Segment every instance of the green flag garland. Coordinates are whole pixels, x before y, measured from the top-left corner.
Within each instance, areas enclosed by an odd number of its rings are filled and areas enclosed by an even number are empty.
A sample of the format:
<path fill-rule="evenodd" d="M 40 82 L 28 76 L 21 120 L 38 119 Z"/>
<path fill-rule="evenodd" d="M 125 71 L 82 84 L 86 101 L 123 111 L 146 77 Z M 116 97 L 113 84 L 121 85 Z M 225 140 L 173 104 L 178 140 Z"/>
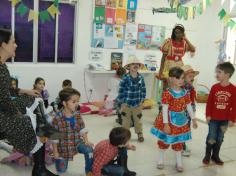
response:
<path fill-rule="evenodd" d="M 51 19 L 54 19 L 56 14 L 60 14 L 59 9 L 59 0 L 54 0 L 52 5 L 45 10 L 38 12 L 33 10 L 26 6 L 23 0 L 8 0 L 11 1 L 13 7 L 16 7 L 16 12 L 22 17 L 28 14 L 28 21 L 34 20 L 38 20 L 38 16 L 42 23 L 48 22 L 46 21 L 51 21 Z"/>

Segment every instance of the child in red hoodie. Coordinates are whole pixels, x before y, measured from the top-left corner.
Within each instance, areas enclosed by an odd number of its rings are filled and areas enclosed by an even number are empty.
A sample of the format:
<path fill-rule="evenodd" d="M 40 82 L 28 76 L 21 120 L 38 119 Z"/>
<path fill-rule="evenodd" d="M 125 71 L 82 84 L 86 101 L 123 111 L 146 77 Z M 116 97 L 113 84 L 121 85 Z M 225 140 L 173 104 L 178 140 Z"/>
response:
<path fill-rule="evenodd" d="M 235 70 L 234 66 L 228 62 L 217 65 L 216 70 L 216 78 L 219 83 L 215 84 L 211 89 L 208 99 L 206 110 L 206 116 L 209 127 L 208 135 L 206 141 L 206 152 L 203 161 L 204 164 L 210 164 L 210 159 L 218 165 L 223 165 L 224 163 L 219 156 L 220 149 L 223 142 L 224 136 L 225 131 L 226 132 L 227 128 L 233 126 L 236 118 L 236 87 L 229 81 Z"/>

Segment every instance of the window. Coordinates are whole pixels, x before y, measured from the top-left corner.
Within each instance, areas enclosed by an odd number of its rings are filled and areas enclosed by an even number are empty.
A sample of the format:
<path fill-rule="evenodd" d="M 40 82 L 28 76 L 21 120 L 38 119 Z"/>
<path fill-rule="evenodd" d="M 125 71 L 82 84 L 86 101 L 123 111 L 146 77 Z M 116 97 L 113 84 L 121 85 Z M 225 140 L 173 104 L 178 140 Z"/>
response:
<path fill-rule="evenodd" d="M 6 1 L 1 2 L 0 11 L 0 27 L 6 28 L 10 28 L 15 32 L 15 36 L 18 47 L 16 51 L 16 57 L 12 59 L 12 62 L 31 62 L 38 63 L 36 62 L 45 63 L 73 63 L 74 59 L 74 46 L 75 30 L 76 4 L 74 1 L 70 3 L 64 1 L 59 4 L 60 15 L 56 15 L 56 19 L 53 19 L 49 22 L 42 23 L 41 20 L 28 22 L 28 13 L 22 17 L 15 12 L 17 8 L 13 8 L 12 7 L 10 2 L 6 0 Z M 46 10 L 54 2 L 51 0 L 22 0 L 22 2 L 30 8 L 39 11 Z"/>
<path fill-rule="evenodd" d="M 228 27 L 227 30 L 227 34 L 226 49 L 227 57 L 230 62 L 234 64 L 236 64 L 236 35 L 235 30 L 230 30 Z M 235 21 L 236 21 L 236 16 L 235 18 L 231 18 Z"/>

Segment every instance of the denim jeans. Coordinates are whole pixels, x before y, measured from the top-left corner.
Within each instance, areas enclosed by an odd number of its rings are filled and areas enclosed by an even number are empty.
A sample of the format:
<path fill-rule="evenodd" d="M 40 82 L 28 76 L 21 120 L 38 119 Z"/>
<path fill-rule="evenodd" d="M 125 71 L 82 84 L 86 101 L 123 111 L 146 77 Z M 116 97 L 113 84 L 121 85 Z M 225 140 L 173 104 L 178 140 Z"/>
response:
<path fill-rule="evenodd" d="M 220 144 L 222 143 L 224 138 L 224 134 L 226 131 L 228 127 L 228 120 L 210 120 L 209 125 L 208 123 L 209 129 L 208 135 L 207 137 L 206 144 L 212 144 L 210 145 L 216 144 L 214 143 Z"/>
<path fill-rule="evenodd" d="M 125 172 L 125 168 L 124 167 L 117 164 L 113 164 L 117 161 L 111 161 L 109 164 L 105 165 L 102 169 L 102 174 L 106 176 L 123 176 Z M 127 149 L 125 148 L 119 148 L 119 152 L 117 157 L 120 157 L 127 156 Z"/>
<path fill-rule="evenodd" d="M 93 158 L 93 148 L 84 144 L 85 143 L 80 143 L 77 147 L 78 154 L 79 153 L 84 154 L 85 160 L 85 171 L 86 173 L 91 172 L 92 172 Z M 57 163 L 57 160 L 55 164 L 60 166 L 56 166 L 57 172 L 62 173 L 66 172 L 68 165 L 68 160 L 62 160 L 62 158 L 60 163 Z M 58 169 L 59 168 L 61 169 Z"/>

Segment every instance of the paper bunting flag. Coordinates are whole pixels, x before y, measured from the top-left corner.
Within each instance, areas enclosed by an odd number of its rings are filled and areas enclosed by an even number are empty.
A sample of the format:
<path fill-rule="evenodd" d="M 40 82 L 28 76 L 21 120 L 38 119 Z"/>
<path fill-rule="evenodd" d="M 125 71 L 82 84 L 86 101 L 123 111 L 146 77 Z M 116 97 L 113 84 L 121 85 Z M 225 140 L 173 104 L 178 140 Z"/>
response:
<path fill-rule="evenodd" d="M 26 6 L 22 3 L 17 7 L 17 13 L 19 13 L 22 18 L 28 11 L 28 7 Z"/>
<path fill-rule="evenodd" d="M 231 18 L 229 14 L 224 10 L 226 9 L 222 9 L 218 14 L 218 16 L 221 18 L 219 19 L 223 21 L 225 26 L 229 28 L 231 29 L 229 30 L 234 30 L 235 34 L 236 32 L 236 22 L 232 19 Z"/>
<path fill-rule="evenodd" d="M 40 19 L 42 23 L 45 23 L 46 21 L 50 21 L 50 16 L 47 10 L 43 11 L 42 10 L 39 14 Z"/>
<path fill-rule="evenodd" d="M 13 7 L 14 6 L 15 7 L 20 1 L 21 3 L 21 0 L 8 0 L 11 1 Z"/>
<path fill-rule="evenodd" d="M 59 14 L 59 11 L 57 7 L 53 4 L 47 9 L 47 10 L 53 19 L 54 19 L 56 14 Z"/>
<path fill-rule="evenodd" d="M 193 19 L 196 17 L 196 14 L 201 15 L 202 15 L 202 14 L 206 9 L 208 7 L 212 4 L 213 0 L 200 0 L 202 1 L 197 4 L 193 6 L 184 6 L 179 3 L 178 5 L 177 12 L 177 17 L 181 19 L 183 18 L 184 20 Z M 174 7 L 174 3 L 177 3 L 175 2 L 179 0 L 171 0 L 170 2 L 172 7 Z"/>
<path fill-rule="evenodd" d="M 38 13 L 34 11 L 31 9 L 30 9 L 28 17 L 28 22 L 29 22 L 33 20 L 38 20 Z"/>
<path fill-rule="evenodd" d="M 32 21 L 33 20 L 38 20 L 38 15 L 40 18 L 40 19 L 42 22 L 43 23 L 51 20 L 50 16 L 54 19 L 56 14 L 58 14 L 60 13 L 58 8 L 59 4 L 59 0 L 54 0 L 52 5 L 45 10 L 40 12 L 34 10 L 27 7 L 22 0 L 8 0 L 12 2 L 11 3 L 13 7 L 17 7 L 16 10 L 17 13 L 22 17 L 28 14 L 28 22 Z"/>

